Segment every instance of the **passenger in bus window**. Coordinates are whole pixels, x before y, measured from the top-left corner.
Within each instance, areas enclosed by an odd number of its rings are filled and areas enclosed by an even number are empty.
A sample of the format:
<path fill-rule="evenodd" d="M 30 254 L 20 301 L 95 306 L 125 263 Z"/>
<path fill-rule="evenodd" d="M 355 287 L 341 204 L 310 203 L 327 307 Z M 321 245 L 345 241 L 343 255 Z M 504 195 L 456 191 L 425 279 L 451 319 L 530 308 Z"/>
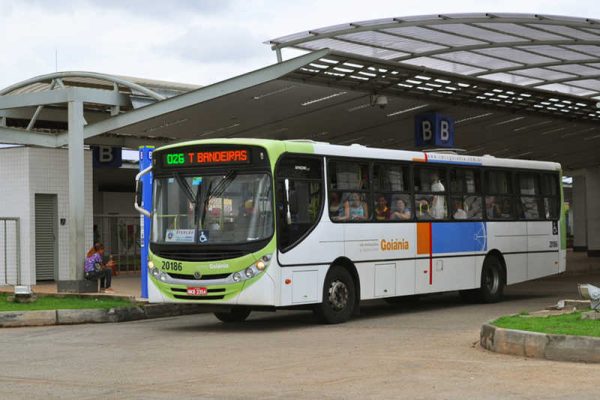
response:
<path fill-rule="evenodd" d="M 485 202 L 486 204 L 486 212 L 487 218 L 492 219 L 496 219 L 501 217 L 501 212 L 499 204 L 496 203 L 496 199 L 495 196 L 486 196 Z"/>
<path fill-rule="evenodd" d="M 455 199 L 453 203 L 453 207 L 454 211 L 453 216 L 454 220 L 467 219 L 467 214 L 463 207 L 463 203 L 462 203 L 461 199 Z"/>
<path fill-rule="evenodd" d="M 465 196 L 464 202 L 464 206 L 467 214 L 467 219 L 482 219 L 482 201 L 480 196 Z"/>
<path fill-rule="evenodd" d="M 434 192 L 441 192 L 445 191 L 445 190 L 444 186 L 440 180 L 439 175 L 437 172 L 432 172 L 430 177 L 431 183 L 431 191 Z"/>
<path fill-rule="evenodd" d="M 350 215 L 349 209 L 349 205 L 348 201 L 341 201 L 340 196 L 338 192 L 330 192 L 329 197 L 330 202 L 329 205 L 329 210 L 332 221 L 344 221 L 349 219 Z"/>
<path fill-rule="evenodd" d="M 505 197 L 502 202 L 501 208 L 500 206 L 501 212 L 500 217 L 504 219 L 509 219 L 513 217 L 512 206 L 512 204 L 510 198 Z"/>
<path fill-rule="evenodd" d="M 446 218 L 446 211 L 445 196 L 433 196 L 431 204 L 431 208 L 430 212 L 433 219 L 442 219 Z M 431 192 L 444 192 L 445 190 L 444 186 L 440 180 L 437 172 L 433 172 L 431 175 Z"/>
<path fill-rule="evenodd" d="M 391 219 L 394 220 L 407 220 L 411 218 L 411 212 L 410 208 L 407 207 L 406 202 L 403 198 L 398 198 L 395 203 L 395 208 L 391 215 Z"/>
<path fill-rule="evenodd" d="M 366 220 L 369 218 L 368 209 L 366 202 L 362 201 L 361 197 L 359 193 L 351 193 L 349 199 L 349 207 L 350 221 L 357 221 Z"/>
<path fill-rule="evenodd" d="M 417 195 L 415 199 L 416 213 L 417 219 L 432 219 L 430 201 L 431 196 Z"/>
<path fill-rule="evenodd" d="M 384 195 L 380 194 L 382 195 L 377 196 L 377 199 L 375 208 L 374 213 L 375 211 L 375 219 L 379 221 L 385 221 L 390 219 L 390 209 L 389 209 L 387 200 Z"/>
<path fill-rule="evenodd" d="M 534 197 L 521 197 L 521 201 L 522 217 L 529 220 L 535 219 L 539 218 L 537 199 Z"/>

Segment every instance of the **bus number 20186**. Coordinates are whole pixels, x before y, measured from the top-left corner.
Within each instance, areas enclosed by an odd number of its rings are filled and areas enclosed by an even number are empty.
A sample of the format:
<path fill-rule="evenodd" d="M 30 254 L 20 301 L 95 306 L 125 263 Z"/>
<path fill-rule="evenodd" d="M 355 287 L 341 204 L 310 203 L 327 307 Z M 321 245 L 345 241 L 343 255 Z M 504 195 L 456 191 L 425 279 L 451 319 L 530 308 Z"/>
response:
<path fill-rule="evenodd" d="M 182 271 L 182 264 L 181 262 L 167 261 L 162 261 L 162 267 L 160 267 L 164 270 L 171 271 Z"/>

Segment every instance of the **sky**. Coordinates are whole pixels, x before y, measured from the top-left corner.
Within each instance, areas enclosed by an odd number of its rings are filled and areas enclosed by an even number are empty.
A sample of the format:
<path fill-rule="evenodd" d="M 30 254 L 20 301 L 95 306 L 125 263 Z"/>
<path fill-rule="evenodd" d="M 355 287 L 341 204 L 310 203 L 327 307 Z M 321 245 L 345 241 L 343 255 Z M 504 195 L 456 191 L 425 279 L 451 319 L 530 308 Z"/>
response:
<path fill-rule="evenodd" d="M 474 1 L 467 0 L 439 1 L 402 1 L 372 0 L 368 1 L 284 0 L 199 0 L 195 1 L 179 0 L 162 1 L 142 0 L 0 0 L 0 35 L 2 46 L 0 57 L 0 88 L 32 77 L 57 71 L 69 71 L 80 70 L 204 85 L 217 82 L 276 62 L 275 53 L 264 42 L 272 38 L 335 24 L 372 19 L 417 15 L 474 12 L 510 12 L 563 15 L 592 18 L 600 18 L 600 2 L 591 0 L 545 1 L 532 0 Z M 294 53 L 284 51 L 284 58 L 293 57 Z"/>

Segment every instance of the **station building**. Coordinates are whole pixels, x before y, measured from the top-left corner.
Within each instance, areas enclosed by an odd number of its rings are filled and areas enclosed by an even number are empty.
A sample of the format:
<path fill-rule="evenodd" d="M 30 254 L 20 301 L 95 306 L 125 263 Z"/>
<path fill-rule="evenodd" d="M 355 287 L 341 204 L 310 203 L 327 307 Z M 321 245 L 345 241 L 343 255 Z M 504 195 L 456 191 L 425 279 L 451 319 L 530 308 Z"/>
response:
<path fill-rule="evenodd" d="M 122 149 L 137 150 L 138 146 L 158 146 L 184 140 L 223 137 L 245 137 L 316 140 L 340 144 L 358 143 L 372 147 L 414 149 L 415 120 L 421 113 L 438 113 L 453 119 L 458 145 L 466 154 L 555 161 L 562 163 L 565 175 L 574 177 L 571 206 L 575 249 L 587 251 L 590 256 L 600 255 L 600 210 L 595 200 L 600 189 L 600 155 L 596 149 L 600 139 L 600 21 L 580 18 L 519 14 L 452 14 L 362 21 L 298 33 L 269 41 L 277 59 L 273 65 L 203 87 L 86 72 L 62 72 L 36 77 L 0 90 L 0 143 L 19 146 L 0 150 L 0 282 L 32 284 L 44 280 L 55 280 L 67 290 L 82 277 L 83 255 L 96 239 L 105 242 L 113 254 L 121 255 L 123 272 L 139 270 L 139 219 L 133 209 L 135 162 L 120 160 Z M 296 58 L 284 59 L 284 53 L 291 48 L 305 52 Z"/>

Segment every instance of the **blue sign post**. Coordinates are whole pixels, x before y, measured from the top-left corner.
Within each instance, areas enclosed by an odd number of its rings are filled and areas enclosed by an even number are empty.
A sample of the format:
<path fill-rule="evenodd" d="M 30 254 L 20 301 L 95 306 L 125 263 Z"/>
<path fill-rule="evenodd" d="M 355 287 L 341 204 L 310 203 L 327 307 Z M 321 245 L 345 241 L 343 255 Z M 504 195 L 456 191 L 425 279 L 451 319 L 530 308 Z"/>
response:
<path fill-rule="evenodd" d="M 147 266 L 151 221 L 148 217 L 141 215 L 140 226 L 141 266 L 141 298 L 148 298 L 148 270 Z M 153 181 L 152 172 L 143 175 L 140 179 L 143 185 L 142 202 L 142 207 L 148 211 L 152 211 L 152 189 Z M 140 171 L 144 170 L 152 165 L 152 153 L 155 146 L 139 146 L 139 165 Z"/>
<path fill-rule="evenodd" d="M 437 147 L 454 148 L 454 122 L 453 118 L 437 113 L 426 113 L 415 116 L 415 142 L 417 147 Z"/>

